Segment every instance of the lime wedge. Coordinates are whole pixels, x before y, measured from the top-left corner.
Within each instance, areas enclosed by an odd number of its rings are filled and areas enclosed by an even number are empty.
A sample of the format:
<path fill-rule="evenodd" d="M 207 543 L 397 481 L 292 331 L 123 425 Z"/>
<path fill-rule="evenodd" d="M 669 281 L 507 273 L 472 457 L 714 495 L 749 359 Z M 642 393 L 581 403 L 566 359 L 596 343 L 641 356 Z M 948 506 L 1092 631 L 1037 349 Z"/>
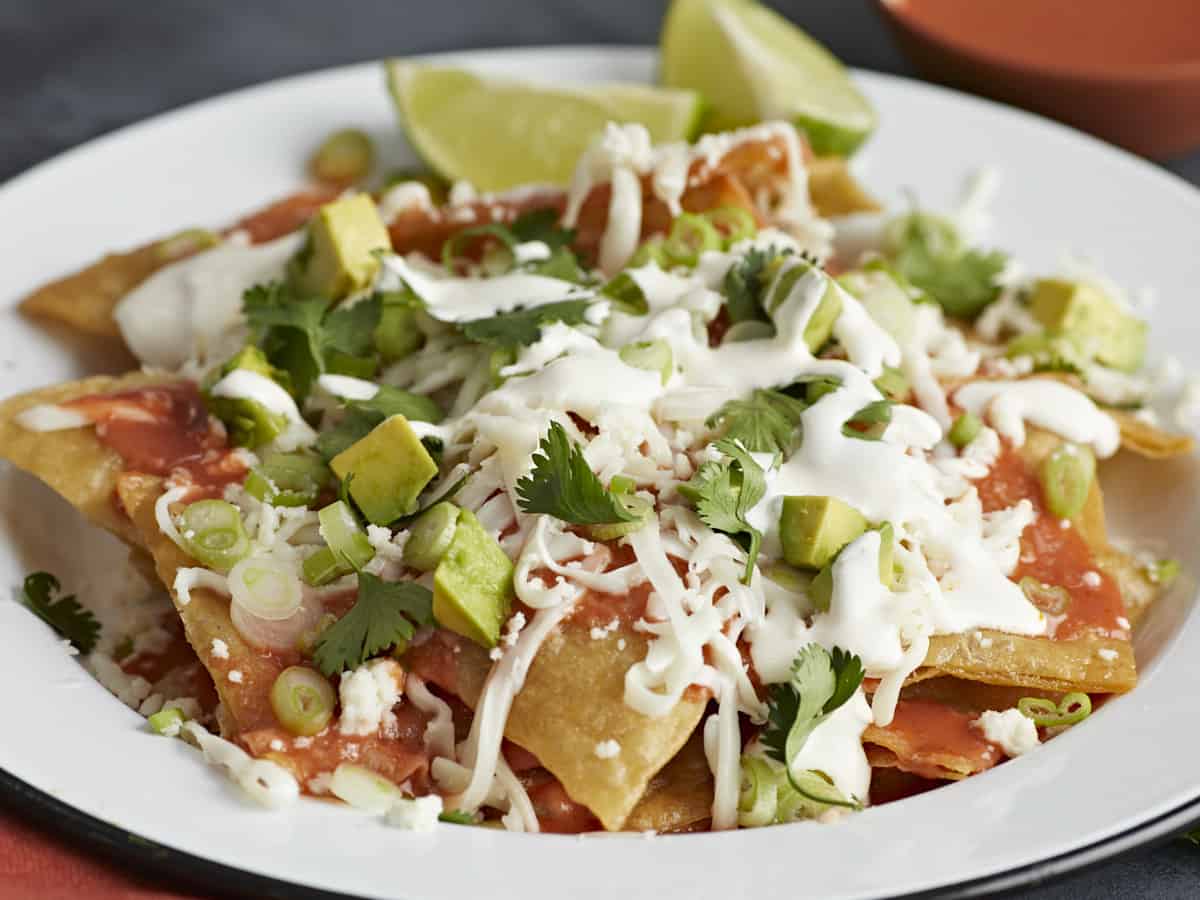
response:
<path fill-rule="evenodd" d="M 664 22 L 661 38 L 661 79 L 667 86 L 697 90 L 711 105 L 711 114 L 704 124 L 707 131 L 725 130 L 769 119 L 786 119 L 805 131 L 817 155 L 850 155 L 876 127 L 875 111 L 851 81 L 845 68 L 828 50 L 777 13 L 751 0 L 673 0 Z"/>
<path fill-rule="evenodd" d="M 691 90 L 634 84 L 606 84 L 582 89 L 584 94 L 606 106 L 614 119 L 623 122 L 638 122 L 646 126 L 654 144 L 675 141 L 692 141 L 699 132 L 706 110 L 706 104 L 700 94 Z"/>
<path fill-rule="evenodd" d="M 695 92 L 630 85 L 610 85 L 574 90 L 555 89 L 505 80 L 484 78 L 460 69 L 425 66 L 393 59 L 387 65 L 388 84 L 399 111 L 402 127 L 415 150 L 432 169 L 449 180 L 466 179 L 483 191 L 496 191 L 532 183 L 567 184 L 580 155 L 608 121 L 638 121 L 646 125 L 655 141 L 686 139 L 696 133 L 704 105 Z"/>

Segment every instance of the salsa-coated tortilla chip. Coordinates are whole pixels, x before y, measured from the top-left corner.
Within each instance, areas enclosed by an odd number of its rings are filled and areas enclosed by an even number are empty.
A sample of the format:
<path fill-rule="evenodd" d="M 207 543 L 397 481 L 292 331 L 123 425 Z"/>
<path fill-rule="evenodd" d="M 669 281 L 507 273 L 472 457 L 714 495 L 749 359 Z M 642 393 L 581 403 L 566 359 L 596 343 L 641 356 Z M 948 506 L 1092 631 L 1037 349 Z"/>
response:
<path fill-rule="evenodd" d="M 959 780 L 992 767 L 1003 758 L 1000 753 L 971 723 L 974 717 L 968 713 L 937 702 L 901 699 L 897 705 L 893 721 L 885 728 L 869 724 L 861 737 L 872 767 L 893 767 L 930 779 Z"/>
<path fill-rule="evenodd" d="M 277 725 L 270 706 L 269 693 L 276 677 L 285 666 L 277 656 L 261 653 L 247 643 L 232 622 L 229 598 L 205 587 L 192 588 L 187 604 L 183 603 L 174 587 L 179 570 L 196 564 L 158 526 L 154 507 L 163 490 L 161 477 L 138 474 L 125 474 L 118 479 L 117 490 L 122 504 L 138 533 L 142 544 L 154 560 L 158 576 L 171 593 L 189 642 L 212 676 L 221 700 L 218 717 L 223 735 L 230 737 L 252 730 Z M 234 670 L 241 672 L 241 678 L 232 682 L 227 675 Z M 214 652 L 214 640 L 225 646 L 220 654 Z"/>
<path fill-rule="evenodd" d="M 707 697 L 686 695 L 666 717 L 646 717 L 624 704 L 625 671 L 646 656 L 647 641 L 644 635 L 625 626 L 597 640 L 591 637 L 589 629 L 568 620 L 547 639 L 531 665 L 523 687 L 514 700 L 504 736 L 531 752 L 561 783 L 572 799 L 588 807 L 608 830 L 621 830 L 655 775 L 673 758 L 695 730 L 707 704 Z M 464 640 L 454 655 L 456 667 L 454 693 L 473 709 L 492 664 L 485 650 Z M 597 746 L 611 739 L 620 745 L 618 754 L 610 758 L 597 757 Z"/>
<path fill-rule="evenodd" d="M 140 373 L 117 376 L 97 376 L 40 389 L 0 402 L 0 457 L 41 480 L 71 503 L 90 521 L 105 528 L 135 547 L 142 545 L 140 535 L 116 503 L 117 480 L 125 467 L 121 457 L 98 439 L 92 426 L 52 431 L 35 431 L 25 427 L 17 420 L 21 413 L 37 405 L 62 403 L 91 395 L 122 391 L 178 381 L 170 377 Z"/>

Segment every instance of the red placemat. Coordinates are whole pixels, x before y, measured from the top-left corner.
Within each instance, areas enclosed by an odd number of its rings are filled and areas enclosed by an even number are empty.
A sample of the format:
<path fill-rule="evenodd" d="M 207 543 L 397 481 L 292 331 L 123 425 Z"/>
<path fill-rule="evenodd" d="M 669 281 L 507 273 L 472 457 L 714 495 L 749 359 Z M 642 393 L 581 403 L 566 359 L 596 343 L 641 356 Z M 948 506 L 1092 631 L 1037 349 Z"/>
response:
<path fill-rule="evenodd" d="M 199 896 L 163 890 L 141 876 L 123 871 L 118 865 L 104 861 L 95 854 L 75 847 L 32 825 L 23 822 L 10 812 L 0 809 L 0 898 L 51 900 L 66 898 L 77 900 L 177 900 Z"/>

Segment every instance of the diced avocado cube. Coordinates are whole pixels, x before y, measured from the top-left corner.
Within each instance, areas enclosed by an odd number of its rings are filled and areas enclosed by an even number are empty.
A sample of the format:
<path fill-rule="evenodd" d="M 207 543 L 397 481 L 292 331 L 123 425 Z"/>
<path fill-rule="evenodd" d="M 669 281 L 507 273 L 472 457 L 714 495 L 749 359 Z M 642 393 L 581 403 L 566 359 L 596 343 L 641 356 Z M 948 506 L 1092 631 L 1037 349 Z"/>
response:
<path fill-rule="evenodd" d="M 403 415 L 395 415 L 383 421 L 365 436 L 330 460 L 330 467 L 341 480 L 351 479 L 348 492 L 370 522 L 383 525 L 415 511 L 419 494 L 438 472 L 438 467 Z"/>
<path fill-rule="evenodd" d="M 619 350 L 619 358 L 631 367 L 659 372 L 664 386 L 669 380 L 674 371 L 673 354 L 668 342 L 661 339 L 630 343 Z"/>
<path fill-rule="evenodd" d="M 337 299 L 368 286 L 374 277 L 379 266 L 374 251 L 391 249 L 388 232 L 371 197 L 365 193 L 341 198 L 322 207 L 309 225 L 307 246 L 302 250 L 303 258 L 298 261 L 298 275 L 301 288 L 316 294 Z"/>
<path fill-rule="evenodd" d="M 470 511 L 462 510 L 459 516 L 452 541 L 434 571 L 433 614 L 440 625 L 488 648 L 496 646 L 502 626 L 509 616 L 514 593 L 512 582 L 514 566 L 505 553 Z"/>
<path fill-rule="evenodd" d="M 1069 336 L 1102 364 L 1123 371 L 1134 371 L 1142 365 L 1146 346 L 1146 323 L 1129 314 L 1094 285 L 1060 279 L 1040 279 L 1035 285 L 1030 298 L 1030 312 L 1051 333 Z"/>
<path fill-rule="evenodd" d="M 861 513 L 836 497 L 824 496 L 789 496 L 784 498 L 780 522 L 780 536 L 785 560 L 791 565 L 819 569 L 830 563 L 840 550 L 867 530 L 868 522 Z"/>
<path fill-rule="evenodd" d="M 1056 371 L 1079 372 L 1087 362 L 1087 354 L 1080 344 L 1082 339 L 1072 334 L 1058 334 L 1045 330 L 1029 332 L 1013 338 L 1006 347 L 1005 356 L 1010 359 L 1028 357 L 1033 361 L 1034 371 Z"/>

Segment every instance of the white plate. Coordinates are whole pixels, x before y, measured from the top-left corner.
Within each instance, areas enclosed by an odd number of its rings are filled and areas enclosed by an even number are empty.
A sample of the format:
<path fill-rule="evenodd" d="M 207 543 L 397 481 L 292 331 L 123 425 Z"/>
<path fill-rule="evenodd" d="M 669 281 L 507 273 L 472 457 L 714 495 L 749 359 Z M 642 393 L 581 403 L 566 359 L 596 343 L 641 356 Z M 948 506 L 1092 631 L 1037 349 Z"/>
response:
<path fill-rule="evenodd" d="M 341 806 L 307 801 L 282 814 L 252 808 L 186 744 L 148 736 L 138 719 L 86 675 L 37 620 L 13 603 L 0 603 L 1 768 L 15 778 L 100 821 L 204 860 L 299 884 L 357 894 L 412 898 L 571 898 L 740 896 L 844 898 L 924 890 L 1042 876 L 1182 823 L 1179 811 L 1200 796 L 1194 753 L 1200 737 L 1192 692 L 1200 680 L 1200 621 L 1192 612 L 1194 589 L 1181 585 L 1159 604 L 1137 638 L 1143 682 L 1133 694 L 1104 706 L 1090 721 L 1034 753 L 966 782 L 857 815 L 834 827 L 809 825 L 660 839 L 528 836 L 449 826 L 430 836 L 399 832 Z M 3 394 L 76 376 L 98 364 L 94 347 L 68 352 L 60 340 L 16 316 L 12 306 L 27 290 L 110 249 L 126 247 L 195 223 L 219 224 L 295 187 L 308 153 L 331 128 L 366 126 L 399 162 L 406 162 L 378 65 L 368 64 L 289 79 L 199 104 L 95 141 L 29 172 L 0 190 L 0 215 L 9 236 L 0 275 Z M 858 78 L 880 111 L 882 126 L 857 162 L 872 187 L 889 203 L 900 204 L 908 187 L 934 208 L 951 203 L 968 172 L 985 163 L 1000 166 L 1004 186 L 994 207 L 994 241 L 1037 268 L 1051 268 L 1064 250 L 1092 253 L 1125 285 L 1154 284 L 1162 300 L 1152 318 L 1157 345 L 1200 367 L 1200 320 L 1195 305 L 1200 276 L 1200 195 L 1182 182 L 1099 142 L 1022 113 L 933 87 L 862 73 Z M 1195 460 L 1159 467 L 1118 459 L 1105 481 L 1122 530 L 1159 540 L 1193 572 L 1200 571 Z M 0 542 L 0 583 L 13 586 L 32 568 L 49 567 L 84 592 L 88 580 L 70 580 L 83 546 L 93 541 L 66 506 L 30 479 L 0 469 L 7 541 Z M 652 75 L 652 53 L 641 49 L 564 48 L 463 54 L 453 59 L 485 70 L 553 81 L 646 80 Z M 138 849 L 122 853 L 207 878 L 221 871 L 182 857 Z M 81 816 L 66 818 L 116 847 L 113 833 Z M 1137 503 L 1151 480 L 1166 487 L 1149 507 Z M 265 882 L 235 882 L 262 894 Z"/>

